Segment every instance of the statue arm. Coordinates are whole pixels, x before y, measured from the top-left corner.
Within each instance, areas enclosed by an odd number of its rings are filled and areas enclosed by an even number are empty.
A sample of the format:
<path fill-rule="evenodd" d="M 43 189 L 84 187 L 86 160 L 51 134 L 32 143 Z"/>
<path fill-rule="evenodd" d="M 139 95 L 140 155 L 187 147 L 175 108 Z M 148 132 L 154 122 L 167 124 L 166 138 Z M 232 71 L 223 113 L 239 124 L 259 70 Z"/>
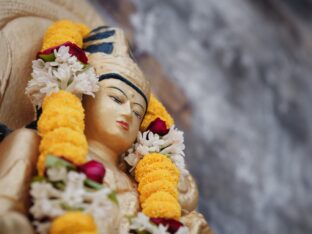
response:
<path fill-rule="evenodd" d="M 28 209 L 29 201 L 28 193 L 32 175 L 34 174 L 38 153 L 39 137 L 35 131 L 30 129 L 22 128 L 23 129 L 16 130 L 6 137 L 0 144 L 0 223 L 2 223 L 0 230 L 10 230 L 9 228 L 18 227 L 25 228 L 25 230 L 32 230 L 27 220 L 22 214 L 26 214 Z"/>

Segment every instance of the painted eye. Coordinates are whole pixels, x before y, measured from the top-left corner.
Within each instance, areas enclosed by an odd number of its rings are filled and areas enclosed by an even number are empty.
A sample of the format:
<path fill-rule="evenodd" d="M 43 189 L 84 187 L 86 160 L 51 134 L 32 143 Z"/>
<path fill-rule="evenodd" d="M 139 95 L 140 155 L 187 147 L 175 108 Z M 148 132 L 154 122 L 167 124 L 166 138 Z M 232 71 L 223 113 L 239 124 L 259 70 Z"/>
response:
<path fill-rule="evenodd" d="M 122 102 L 120 99 L 114 96 L 110 96 L 111 99 L 115 102 L 119 104 L 123 103 Z"/>
<path fill-rule="evenodd" d="M 142 117 L 138 112 L 134 111 L 135 116 L 139 119 L 143 118 Z"/>

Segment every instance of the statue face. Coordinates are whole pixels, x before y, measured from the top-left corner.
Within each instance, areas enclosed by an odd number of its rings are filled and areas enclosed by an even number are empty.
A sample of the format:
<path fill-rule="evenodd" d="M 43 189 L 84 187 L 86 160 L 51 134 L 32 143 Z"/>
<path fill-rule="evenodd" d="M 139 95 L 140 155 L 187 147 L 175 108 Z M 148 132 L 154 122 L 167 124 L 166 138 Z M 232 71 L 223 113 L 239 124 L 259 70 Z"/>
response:
<path fill-rule="evenodd" d="M 147 108 L 143 97 L 127 84 L 117 79 L 109 79 L 100 81 L 100 89 L 96 94 L 95 98 L 90 97 L 86 97 L 84 101 L 84 105 L 86 113 L 86 130 L 87 136 L 100 141 L 114 151 L 120 154 L 126 151 L 132 145 L 135 140 L 146 109 Z"/>

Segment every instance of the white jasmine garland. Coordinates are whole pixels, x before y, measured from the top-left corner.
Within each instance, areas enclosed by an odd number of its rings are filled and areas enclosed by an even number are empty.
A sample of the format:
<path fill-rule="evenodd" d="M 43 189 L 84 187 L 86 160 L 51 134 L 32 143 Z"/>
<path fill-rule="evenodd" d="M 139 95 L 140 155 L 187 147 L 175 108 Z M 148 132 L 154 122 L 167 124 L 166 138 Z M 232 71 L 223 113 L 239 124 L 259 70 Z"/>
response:
<path fill-rule="evenodd" d="M 183 132 L 172 126 L 167 134 L 163 136 L 159 136 L 158 134 L 147 131 L 143 133 L 139 132 L 136 141 L 133 145 L 127 152 L 124 156 L 124 160 L 131 166 L 132 166 L 131 171 L 133 170 L 141 158 L 142 159 L 146 154 L 153 153 L 160 153 L 168 156 L 177 167 L 180 171 L 182 176 L 188 175 L 188 171 L 185 168 L 185 163 L 184 159 L 185 155 L 184 152 L 185 147 L 184 142 Z"/>
<path fill-rule="evenodd" d="M 168 227 L 161 224 L 157 226 L 157 225 L 151 222 L 148 216 L 141 212 L 139 212 L 136 217 L 135 217 L 131 219 L 130 230 L 143 231 L 147 231 L 151 233 L 152 234 L 171 234 L 167 231 L 168 229 Z M 181 227 L 180 227 L 176 233 L 177 234 L 189 234 L 189 230 L 187 227 L 183 226 Z"/>
<path fill-rule="evenodd" d="M 30 213 L 35 217 L 34 225 L 38 233 L 43 234 L 47 234 L 51 223 L 40 221 L 44 218 L 53 219 L 62 215 L 69 209 L 77 210 L 82 210 L 83 212 L 91 214 L 94 219 L 100 234 L 105 234 L 104 231 L 108 229 L 103 225 L 111 225 L 118 214 L 118 206 L 110 200 L 109 196 L 113 191 L 109 188 L 106 187 L 96 191 L 90 191 L 84 188 L 84 182 L 86 178 L 85 174 L 74 171 L 67 171 L 65 167 L 52 167 L 47 169 L 47 173 L 49 181 L 37 182 L 32 183 L 30 192 L 33 204 L 30 209 Z M 53 187 L 51 183 L 61 181 L 64 185 L 64 190 L 60 190 Z M 112 221 L 107 222 L 108 218 Z M 106 222 L 102 222 L 105 218 Z"/>
<path fill-rule="evenodd" d="M 49 62 L 45 62 L 41 59 L 33 60 L 32 65 L 33 72 L 31 73 L 32 79 L 28 83 L 25 93 L 30 97 L 33 104 L 36 105 L 41 106 L 44 97 L 60 90 L 65 90 L 73 93 L 80 97 L 82 94 L 94 96 L 94 93 L 99 89 L 98 80 L 96 76 L 94 68 L 87 65 L 87 67 L 83 64 L 74 56 L 69 53 L 69 46 L 61 46 L 58 50 L 54 50 L 55 61 Z"/>

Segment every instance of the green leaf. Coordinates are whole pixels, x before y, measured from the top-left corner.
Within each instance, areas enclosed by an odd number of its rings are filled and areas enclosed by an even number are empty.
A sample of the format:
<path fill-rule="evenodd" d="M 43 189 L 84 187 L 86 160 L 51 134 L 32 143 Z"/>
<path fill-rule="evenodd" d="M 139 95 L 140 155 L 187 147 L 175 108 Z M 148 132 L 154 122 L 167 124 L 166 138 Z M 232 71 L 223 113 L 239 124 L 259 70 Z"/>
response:
<path fill-rule="evenodd" d="M 65 167 L 70 170 L 75 170 L 77 169 L 76 166 L 69 162 L 64 160 L 63 159 L 52 155 L 48 155 L 45 162 L 45 166 L 48 168 L 53 167 Z"/>
<path fill-rule="evenodd" d="M 60 204 L 63 209 L 69 211 L 83 211 L 84 209 L 80 207 L 75 207 L 69 206 L 69 205 L 65 203 L 62 203 Z"/>
<path fill-rule="evenodd" d="M 32 178 L 31 183 L 38 182 L 44 182 L 46 180 L 44 176 L 36 176 Z"/>
<path fill-rule="evenodd" d="M 64 182 L 60 181 L 56 181 L 58 182 L 51 182 L 53 186 L 57 189 L 62 190 L 64 190 L 66 186 L 65 186 Z"/>
<path fill-rule="evenodd" d="M 50 53 L 52 54 L 41 54 L 38 56 L 46 62 L 56 61 L 54 60 L 56 59 L 54 53 Z"/>
<path fill-rule="evenodd" d="M 119 205 L 119 204 L 116 193 L 114 192 L 116 191 L 112 191 L 108 196 L 109 199 L 117 205 Z"/>
<path fill-rule="evenodd" d="M 103 188 L 103 185 L 89 179 L 87 179 L 84 181 L 84 185 L 90 188 L 97 190 L 99 190 Z"/>

